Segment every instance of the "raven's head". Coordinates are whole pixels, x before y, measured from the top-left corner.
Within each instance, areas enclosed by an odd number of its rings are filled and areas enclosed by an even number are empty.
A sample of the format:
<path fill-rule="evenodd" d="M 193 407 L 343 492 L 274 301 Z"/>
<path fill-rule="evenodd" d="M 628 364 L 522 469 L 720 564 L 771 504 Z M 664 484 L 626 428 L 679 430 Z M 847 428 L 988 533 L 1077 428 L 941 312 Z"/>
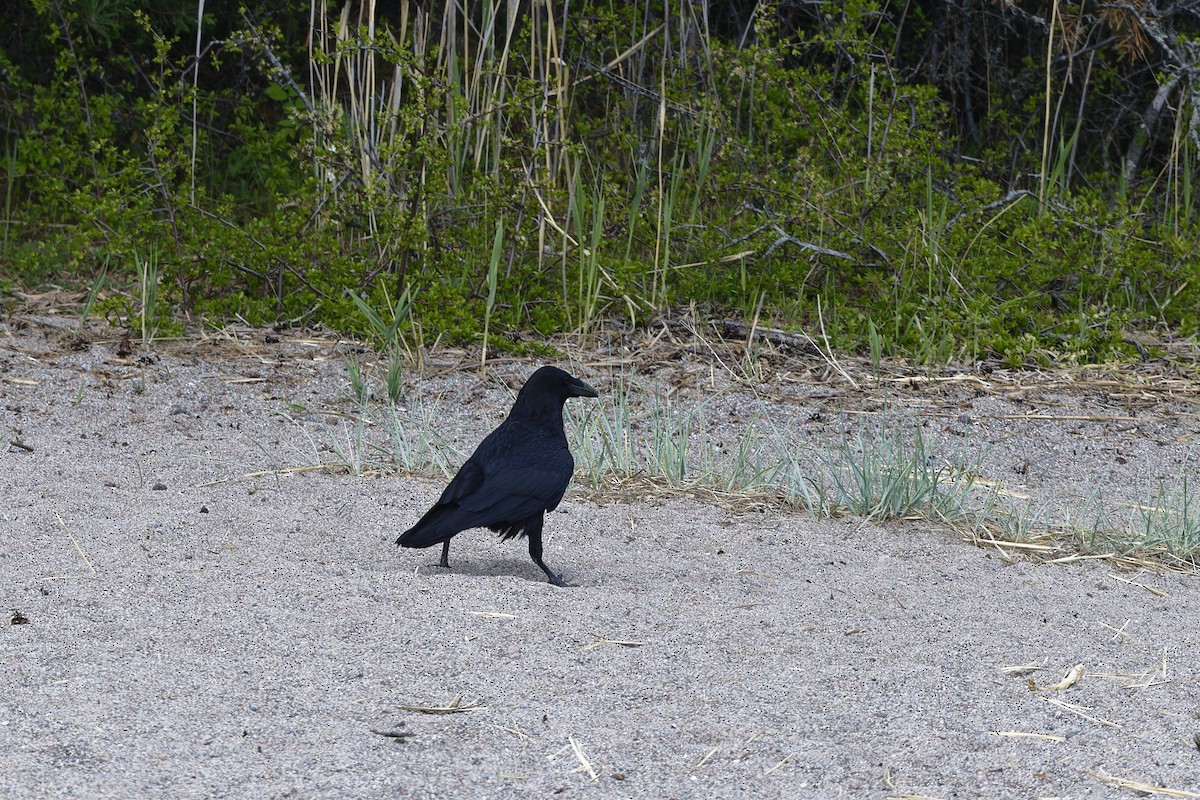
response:
<path fill-rule="evenodd" d="M 598 392 L 589 384 L 556 367 L 544 366 L 533 373 L 519 392 L 514 408 L 514 414 L 520 409 L 522 414 L 533 417 L 539 417 L 545 414 L 555 415 L 561 419 L 561 408 L 567 399 L 574 397 L 598 397 Z"/>
<path fill-rule="evenodd" d="M 586 382 L 556 367 L 550 366 L 545 366 L 538 369 L 528 380 L 521 393 L 531 389 L 546 396 L 557 397 L 561 403 L 572 397 L 599 397 L 596 389 Z"/>

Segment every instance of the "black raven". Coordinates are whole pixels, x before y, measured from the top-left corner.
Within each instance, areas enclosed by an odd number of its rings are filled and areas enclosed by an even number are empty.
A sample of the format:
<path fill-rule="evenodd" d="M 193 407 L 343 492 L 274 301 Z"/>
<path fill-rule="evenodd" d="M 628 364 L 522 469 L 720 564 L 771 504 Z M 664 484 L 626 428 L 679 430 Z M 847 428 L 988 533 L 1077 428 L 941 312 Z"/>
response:
<path fill-rule="evenodd" d="M 574 462 L 565 436 L 562 411 L 564 402 L 571 397 L 599 397 L 594 387 L 556 367 L 545 366 L 537 370 L 522 387 L 507 418 L 483 440 L 444 491 L 435 505 L 410 529 L 399 536 L 395 543 L 407 547 L 422 548 L 443 542 L 440 566 L 448 567 L 449 540 L 460 531 L 475 527 L 487 527 L 506 539 L 527 535 L 531 559 L 544 571 L 552 585 L 567 586 L 542 560 L 542 535 L 545 512 L 556 509 L 573 474 Z"/>

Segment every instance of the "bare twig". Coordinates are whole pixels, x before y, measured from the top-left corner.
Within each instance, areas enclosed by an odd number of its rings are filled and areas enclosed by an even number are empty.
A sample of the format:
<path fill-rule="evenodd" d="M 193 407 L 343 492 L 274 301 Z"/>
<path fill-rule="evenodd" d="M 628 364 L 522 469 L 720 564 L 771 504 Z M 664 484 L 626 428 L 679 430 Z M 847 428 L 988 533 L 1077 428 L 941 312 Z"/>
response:
<path fill-rule="evenodd" d="M 487 707 L 479 703 L 462 703 L 463 697 L 461 694 L 455 696 L 447 705 L 439 706 L 408 705 L 402 704 L 396 707 L 401 710 L 432 715 L 442 715 L 460 713 L 475 710 L 483 710 Z"/>
<path fill-rule="evenodd" d="M 78 554 L 90 570 L 92 574 L 96 574 L 97 570 L 91 560 L 83 550 L 75 536 L 67 526 L 59 514 L 56 511 L 55 515 L 57 522 L 62 529 L 70 538 Z"/>

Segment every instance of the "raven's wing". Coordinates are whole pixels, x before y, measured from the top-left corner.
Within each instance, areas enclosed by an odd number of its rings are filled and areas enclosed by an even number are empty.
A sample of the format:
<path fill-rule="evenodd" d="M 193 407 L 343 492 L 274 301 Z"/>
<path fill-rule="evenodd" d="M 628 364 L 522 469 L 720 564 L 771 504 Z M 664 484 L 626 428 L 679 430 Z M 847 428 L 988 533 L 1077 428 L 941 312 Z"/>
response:
<path fill-rule="evenodd" d="M 462 530 L 475 527 L 491 527 L 512 536 L 521 531 L 517 524 L 557 507 L 573 474 L 574 461 L 564 441 L 549 440 L 531 431 L 502 426 L 484 440 L 447 486 L 438 501 L 416 524 L 397 539 L 397 543 L 410 547 L 426 547 L 445 540 Z"/>
<path fill-rule="evenodd" d="M 477 490 L 484 481 L 485 473 L 478 458 L 480 447 L 464 464 L 443 492 L 439 499 L 421 518 L 413 527 L 404 532 L 397 538 L 396 543 L 408 547 L 427 547 L 439 542 L 448 541 L 450 537 L 474 524 L 464 519 L 464 514 L 457 501 Z"/>
<path fill-rule="evenodd" d="M 485 471 L 483 479 L 470 493 L 457 499 L 459 507 L 471 517 L 474 526 L 489 526 L 497 524 L 519 522 L 545 511 L 553 510 L 561 500 L 573 472 L 573 460 L 568 450 L 562 448 L 533 463 L 506 464 L 502 462 L 495 464 L 493 470 Z"/>
<path fill-rule="evenodd" d="M 471 519 L 469 527 L 516 522 L 557 506 L 572 476 L 574 465 L 565 437 L 522 419 L 511 417 L 483 440 L 440 498 L 439 503 L 456 503 Z"/>
<path fill-rule="evenodd" d="M 476 491 L 485 479 L 485 473 L 477 450 L 468 461 L 463 464 L 459 471 L 447 486 L 436 504 L 441 505 L 460 500 Z"/>

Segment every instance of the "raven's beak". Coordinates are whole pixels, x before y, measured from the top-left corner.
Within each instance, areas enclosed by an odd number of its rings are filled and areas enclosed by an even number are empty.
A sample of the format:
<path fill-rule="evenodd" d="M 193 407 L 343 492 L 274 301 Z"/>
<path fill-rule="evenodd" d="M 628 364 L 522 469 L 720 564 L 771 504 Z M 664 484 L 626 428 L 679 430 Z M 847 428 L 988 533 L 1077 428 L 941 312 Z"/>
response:
<path fill-rule="evenodd" d="M 589 397 L 596 398 L 599 396 L 597 390 L 589 384 L 575 377 L 567 387 L 569 397 Z"/>

